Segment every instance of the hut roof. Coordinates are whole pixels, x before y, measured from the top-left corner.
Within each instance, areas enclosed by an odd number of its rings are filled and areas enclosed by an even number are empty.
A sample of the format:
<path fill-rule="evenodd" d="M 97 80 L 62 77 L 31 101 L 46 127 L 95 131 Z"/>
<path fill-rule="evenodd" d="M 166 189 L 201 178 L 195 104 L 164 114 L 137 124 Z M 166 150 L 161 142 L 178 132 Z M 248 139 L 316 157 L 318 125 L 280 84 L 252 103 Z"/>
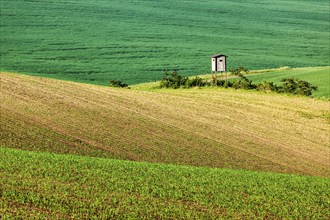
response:
<path fill-rule="evenodd" d="M 211 58 L 215 58 L 223 56 L 227 57 L 225 56 L 227 55 L 221 54 L 214 54 L 216 55 L 212 55 Z"/>

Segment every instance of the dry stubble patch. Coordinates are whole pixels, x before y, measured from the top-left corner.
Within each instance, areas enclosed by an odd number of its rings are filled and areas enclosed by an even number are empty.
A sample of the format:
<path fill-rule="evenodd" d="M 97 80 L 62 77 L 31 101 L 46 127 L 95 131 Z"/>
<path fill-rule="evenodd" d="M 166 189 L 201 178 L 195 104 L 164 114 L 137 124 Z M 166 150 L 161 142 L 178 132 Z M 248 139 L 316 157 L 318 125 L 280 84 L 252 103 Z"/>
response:
<path fill-rule="evenodd" d="M 39 143 L 46 139 L 56 147 L 42 150 L 61 152 L 60 148 L 69 149 L 68 153 L 122 158 L 139 161 L 160 162 L 201 166 L 236 168 L 327 176 L 329 163 L 329 124 L 324 115 L 329 114 L 329 102 L 307 98 L 278 95 L 268 95 L 259 93 L 217 89 L 208 89 L 141 91 L 111 88 L 5 73 L 1 73 L 1 107 L 4 115 L 10 116 L 10 121 L 1 120 L 4 130 L 1 145 L 19 148 L 25 144 L 31 146 L 29 142 L 36 132 L 26 132 L 18 122 L 27 121 L 26 130 L 38 130 Z M 8 136 L 22 136 L 20 145 Z M 77 144 L 77 141 L 62 141 L 66 139 L 79 140 L 84 144 Z M 48 135 L 53 132 L 58 135 Z M 33 146 L 34 151 L 39 146 Z M 79 152 L 78 147 L 84 150 Z"/>

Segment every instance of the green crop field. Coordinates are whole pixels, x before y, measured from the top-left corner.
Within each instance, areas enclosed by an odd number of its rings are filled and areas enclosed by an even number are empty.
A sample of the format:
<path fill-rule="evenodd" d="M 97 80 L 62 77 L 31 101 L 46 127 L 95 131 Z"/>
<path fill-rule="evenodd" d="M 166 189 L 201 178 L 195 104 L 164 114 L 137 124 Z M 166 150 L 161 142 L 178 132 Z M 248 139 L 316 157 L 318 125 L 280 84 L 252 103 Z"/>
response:
<path fill-rule="evenodd" d="M 294 0 L 289 1 L 275 0 L 228 1 L 196 0 L 187 1 L 167 0 L 140 0 L 111 1 L 103 0 L 81 0 L 77 1 L 67 0 L 1 0 L 1 51 L 1 71 L 10 71 L 97 84 L 106 84 L 109 79 L 119 79 L 131 84 L 159 80 L 164 69 L 178 69 L 182 74 L 193 75 L 208 73 L 210 69 L 210 54 L 223 53 L 228 55 L 229 67 L 244 66 L 250 69 L 272 68 L 284 66 L 296 67 L 311 66 L 329 66 L 329 0 L 308 1 Z"/>
<path fill-rule="evenodd" d="M 317 97 L 330 99 L 330 67 L 315 67 L 311 68 L 296 68 L 292 69 L 276 70 L 268 72 L 263 72 L 252 75 L 247 77 L 254 82 L 261 82 L 265 80 L 274 82 L 276 84 L 281 85 L 281 79 L 288 78 L 292 77 L 305 80 L 309 82 L 318 87 L 317 91 L 313 93 L 313 97 Z"/>
<path fill-rule="evenodd" d="M 12 219 L 18 216 L 23 219 L 161 219 L 321 219 L 329 219 L 330 205 L 329 201 L 330 191 L 328 178 L 257 172 L 238 170 L 204 168 L 135 162 L 47 153 L 38 153 L 5 148 L 0 148 L 0 212 L 3 219 Z"/>

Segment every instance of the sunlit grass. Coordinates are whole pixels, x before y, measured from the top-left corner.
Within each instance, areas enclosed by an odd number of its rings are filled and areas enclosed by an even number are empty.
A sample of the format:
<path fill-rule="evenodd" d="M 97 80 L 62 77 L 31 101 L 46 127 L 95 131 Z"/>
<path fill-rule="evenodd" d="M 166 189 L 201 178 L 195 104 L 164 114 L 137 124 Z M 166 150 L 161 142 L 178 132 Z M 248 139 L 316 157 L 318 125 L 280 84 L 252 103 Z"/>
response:
<path fill-rule="evenodd" d="M 0 191 L 1 195 L 0 210 L 2 218 L 16 218 L 33 219 L 37 218 L 58 219 L 76 218 L 81 219 L 123 219 L 132 218 L 155 219 L 211 219 L 215 218 L 236 219 L 327 219 L 329 212 L 329 196 L 330 192 L 327 178 L 278 174 L 237 170 L 203 168 L 134 162 L 116 160 L 30 152 L 4 148 L 0 148 Z"/>
<path fill-rule="evenodd" d="M 295 78 L 304 80 L 318 87 L 317 91 L 313 92 L 313 97 L 329 99 L 330 97 L 329 84 L 330 86 L 330 67 L 310 67 L 298 68 L 283 67 L 279 68 L 258 70 L 249 70 L 247 77 L 253 81 L 253 83 L 260 83 L 265 80 L 273 82 L 278 85 L 281 85 L 281 79 L 286 78 Z M 143 83 L 131 86 L 133 89 L 140 90 L 146 90 L 151 91 L 159 88 L 160 84 L 160 81 L 155 81 L 157 82 Z M 217 73 L 217 75 L 213 74 L 210 74 L 199 75 L 197 76 L 206 80 L 211 80 L 213 75 L 220 79 L 225 79 L 225 74 Z M 227 76 L 229 80 L 232 80 L 235 76 L 230 75 L 228 71 Z M 217 88 L 208 88 L 211 89 L 219 89 Z M 194 76 L 191 77 L 194 78 Z"/>
<path fill-rule="evenodd" d="M 278 70 L 276 71 L 263 73 L 263 72 L 247 77 L 254 82 L 261 82 L 265 80 L 274 82 L 276 84 L 281 85 L 281 79 L 286 78 L 296 78 L 304 80 L 318 87 L 318 90 L 315 92 L 313 92 L 313 97 L 325 98 L 330 99 L 330 67 L 309 67 L 305 68 L 296 68 L 284 70 Z"/>

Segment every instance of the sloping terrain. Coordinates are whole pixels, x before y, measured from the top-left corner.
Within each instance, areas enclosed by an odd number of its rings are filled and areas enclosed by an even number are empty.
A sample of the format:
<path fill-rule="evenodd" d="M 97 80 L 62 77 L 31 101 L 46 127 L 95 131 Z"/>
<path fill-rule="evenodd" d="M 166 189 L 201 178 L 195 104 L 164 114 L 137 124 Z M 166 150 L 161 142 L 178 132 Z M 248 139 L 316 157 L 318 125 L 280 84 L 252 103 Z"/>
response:
<path fill-rule="evenodd" d="M 328 178 L 248 171 L 240 170 L 214 169 L 205 167 L 177 166 L 165 164 L 148 163 L 74 156 L 70 155 L 59 155 L 52 153 L 31 152 L 0 147 L 0 211 L 2 219 L 223 219 L 328 219 L 330 209 L 329 202 L 330 191 Z"/>
<path fill-rule="evenodd" d="M 193 75 L 210 72 L 210 56 L 217 53 L 228 54 L 228 67 L 232 68 L 242 65 L 250 69 L 271 68 L 285 66 L 296 67 L 329 65 L 329 0 L 292 0 L 288 1 L 278 0 L 269 1 L 265 0 L 236 1 L 192 0 L 187 1 L 169 0 L 124 0 L 46 0 L 1 0 L 1 35 L 0 39 L 1 70 L 17 72 L 104 85 L 111 79 L 118 79 L 130 84 L 159 80 L 164 70 L 178 69 L 182 74 Z"/>
<path fill-rule="evenodd" d="M 111 88 L 1 72 L 1 146 L 21 149 L 125 159 L 129 160 L 228 168 L 258 170 L 324 176 L 329 176 L 329 102 L 308 98 L 279 95 L 268 95 L 260 93 L 217 89 L 161 90 L 153 92 Z"/>
<path fill-rule="evenodd" d="M 313 92 L 313 97 L 316 97 L 330 99 L 330 67 L 329 66 L 325 67 L 314 67 L 296 68 L 292 68 L 280 69 L 268 72 L 266 69 L 264 72 L 259 72 L 247 77 L 254 82 L 261 82 L 265 80 L 273 82 L 276 84 L 281 84 L 281 79 L 286 78 L 296 78 L 304 80 L 318 87 L 317 91 Z"/>
<path fill-rule="evenodd" d="M 330 87 L 329 89 L 330 81 L 330 66 L 325 66 L 323 67 L 309 67 L 297 68 L 283 67 L 270 69 L 256 70 L 252 70 L 245 74 L 246 77 L 253 81 L 253 83 L 260 83 L 263 81 L 267 81 L 274 82 L 277 86 L 282 84 L 281 80 L 284 78 L 295 78 L 299 79 L 304 80 L 318 87 L 316 91 L 313 91 L 312 97 L 326 99 L 330 99 Z M 138 84 L 131 86 L 133 88 L 139 90 L 144 90 L 148 91 L 159 88 L 160 81 L 151 82 Z M 211 80 L 214 74 L 206 74 L 197 76 L 201 78 L 205 80 Z M 232 78 L 236 78 L 236 76 L 232 76 L 228 71 L 227 76 L 228 80 L 232 80 Z M 224 79 L 225 74 L 217 74 L 218 79 Z M 192 76 L 192 78 L 196 77 L 196 76 Z"/>

